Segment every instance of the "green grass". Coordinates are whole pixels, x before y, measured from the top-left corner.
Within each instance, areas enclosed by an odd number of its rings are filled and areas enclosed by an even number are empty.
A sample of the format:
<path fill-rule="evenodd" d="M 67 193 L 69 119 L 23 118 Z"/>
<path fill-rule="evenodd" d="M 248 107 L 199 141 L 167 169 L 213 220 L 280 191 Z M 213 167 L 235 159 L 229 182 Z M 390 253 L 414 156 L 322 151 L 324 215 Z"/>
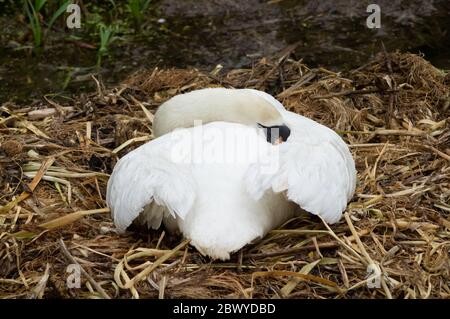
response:
<path fill-rule="evenodd" d="M 151 0 L 128 0 L 127 7 L 128 10 L 131 15 L 132 18 L 134 23 L 135 32 L 138 32 L 141 28 L 142 22 L 144 17 L 144 13 L 146 12 L 149 7 Z"/>
<path fill-rule="evenodd" d="M 83 17 L 83 30 L 78 30 L 76 33 L 81 40 L 90 43 L 96 43 L 98 47 L 97 52 L 96 67 L 99 68 L 108 56 L 111 50 L 111 43 L 120 36 L 133 34 L 133 31 L 136 35 L 142 32 L 142 26 L 146 19 L 146 12 L 149 12 L 150 6 L 153 2 L 150 0 L 129 0 L 121 2 L 110 0 L 106 0 L 100 5 L 95 2 L 85 4 L 87 9 Z M 77 2 L 71 0 L 22 0 L 18 2 L 19 6 L 17 7 L 27 19 L 28 27 L 32 36 L 32 45 L 34 53 L 38 55 L 44 52 L 46 43 L 50 38 L 49 32 L 58 20 L 63 18 L 69 4 Z M 23 46 L 23 48 L 30 48 L 30 46 Z M 75 33 L 71 33 L 71 37 Z"/>
<path fill-rule="evenodd" d="M 107 55 L 109 52 L 109 48 L 110 44 L 114 41 L 114 37 L 115 29 L 111 26 L 107 26 L 103 24 L 99 24 L 100 45 L 97 54 L 97 67 L 100 67 L 102 62 L 103 57 Z"/>
<path fill-rule="evenodd" d="M 45 24 L 42 17 L 43 10 L 48 0 L 35 0 L 34 2 L 31 0 L 24 0 L 23 2 L 24 10 L 28 18 L 30 28 L 33 35 L 34 43 L 34 48 L 37 49 L 42 47 L 44 43 L 44 39 L 47 31 L 51 28 L 58 18 L 66 11 L 67 7 L 71 2 L 70 0 L 64 1 L 59 7 L 52 15 L 49 21 Z M 43 25 L 46 27 L 44 31 Z"/>

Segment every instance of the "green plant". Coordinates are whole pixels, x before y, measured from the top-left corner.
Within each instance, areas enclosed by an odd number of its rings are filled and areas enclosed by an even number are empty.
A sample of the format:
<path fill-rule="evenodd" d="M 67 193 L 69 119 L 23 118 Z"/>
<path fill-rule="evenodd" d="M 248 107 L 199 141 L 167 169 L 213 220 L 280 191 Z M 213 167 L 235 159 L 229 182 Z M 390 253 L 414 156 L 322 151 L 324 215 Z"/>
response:
<path fill-rule="evenodd" d="M 39 48 L 43 45 L 43 41 L 46 34 L 43 30 L 42 26 L 43 20 L 41 13 L 44 6 L 47 2 L 47 0 L 35 0 L 34 3 L 30 0 L 24 0 L 24 10 L 27 15 L 34 40 L 34 47 Z M 66 11 L 67 7 L 71 2 L 70 0 L 67 0 L 62 3 L 62 5 L 54 12 L 49 21 L 46 25 L 46 30 L 50 30 L 53 25 L 59 16 L 60 16 Z"/>
<path fill-rule="evenodd" d="M 114 41 L 114 37 L 115 29 L 111 26 L 107 26 L 103 24 L 99 24 L 100 45 L 97 54 L 97 67 L 100 67 L 102 62 L 102 58 L 108 54 L 110 44 Z"/>
<path fill-rule="evenodd" d="M 127 8 L 129 12 L 130 12 L 134 22 L 136 33 L 141 27 L 142 21 L 144 17 L 144 13 L 148 8 L 151 1 L 152 0 L 128 0 Z"/>

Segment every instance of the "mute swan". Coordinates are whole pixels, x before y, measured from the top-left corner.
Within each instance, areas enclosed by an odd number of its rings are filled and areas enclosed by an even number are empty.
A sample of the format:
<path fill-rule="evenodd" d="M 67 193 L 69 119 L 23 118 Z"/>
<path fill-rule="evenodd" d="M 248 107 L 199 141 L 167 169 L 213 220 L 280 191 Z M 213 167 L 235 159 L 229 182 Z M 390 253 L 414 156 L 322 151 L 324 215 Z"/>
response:
<path fill-rule="evenodd" d="M 123 232 L 134 220 L 156 230 L 163 223 L 170 232 L 180 231 L 203 254 L 216 259 L 228 260 L 231 253 L 238 250 L 294 216 L 299 206 L 308 212 L 319 215 L 329 223 L 338 222 L 354 192 L 356 181 L 356 173 L 354 161 L 346 144 L 334 131 L 312 120 L 286 110 L 281 103 L 267 93 L 251 89 L 231 89 L 216 88 L 199 90 L 176 96 L 161 105 L 155 115 L 153 126 L 156 138 L 129 153 L 119 160 L 109 180 L 107 190 L 107 202 L 118 230 Z M 283 143 L 279 143 L 271 136 L 269 128 L 277 128 Z M 203 125 L 192 125 L 195 120 L 201 120 Z M 257 127 L 264 128 L 265 137 Z"/>

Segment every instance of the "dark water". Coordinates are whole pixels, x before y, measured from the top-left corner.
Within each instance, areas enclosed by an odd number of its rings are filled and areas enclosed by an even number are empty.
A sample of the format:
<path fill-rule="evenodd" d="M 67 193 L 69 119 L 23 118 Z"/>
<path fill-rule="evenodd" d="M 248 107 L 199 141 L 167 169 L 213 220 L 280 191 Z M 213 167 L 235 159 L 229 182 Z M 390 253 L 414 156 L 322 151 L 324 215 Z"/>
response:
<path fill-rule="evenodd" d="M 272 1 L 163 0 L 154 3 L 145 20 L 140 34 L 120 34 L 112 44 L 110 55 L 99 70 L 95 69 L 97 51 L 78 45 L 70 40 L 71 32 L 54 32 L 49 34 L 51 41 L 40 55 L 30 54 L 30 49 L 22 47 L 32 41 L 15 39 L 26 32 L 26 25 L 18 19 L 16 14 L 4 6 L 0 15 L 0 103 L 7 101 L 26 102 L 53 93 L 69 96 L 74 93 L 87 92 L 93 89 L 92 73 L 100 77 L 107 85 L 115 85 L 136 69 L 158 66 L 165 67 L 185 67 L 192 66 L 207 70 L 213 69 L 216 64 L 221 64 L 226 69 L 249 66 L 261 57 L 273 54 L 292 44 L 296 43 L 295 58 L 301 58 L 312 66 L 323 66 L 336 70 L 346 70 L 363 64 L 381 50 L 381 41 L 389 49 L 421 53 L 436 66 L 443 69 L 450 69 L 450 0 L 413 1 L 399 0 L 377 1 L 381 8 L 381 29 L 370 29 L 366 27 L 367 7 L 372 1 L 322 1 L 302 0 Z M 85 42 L 95 44 L 96 38 Z"/>

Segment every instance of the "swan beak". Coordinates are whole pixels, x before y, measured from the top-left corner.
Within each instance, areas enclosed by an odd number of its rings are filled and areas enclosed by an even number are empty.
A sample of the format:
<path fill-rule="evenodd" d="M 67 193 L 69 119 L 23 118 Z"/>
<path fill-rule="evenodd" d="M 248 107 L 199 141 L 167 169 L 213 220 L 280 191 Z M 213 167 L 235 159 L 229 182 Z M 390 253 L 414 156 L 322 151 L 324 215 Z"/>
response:
<path fill-rule="evenodd" d="M 266 135 L 267 141 L 268 142 L 274 144 L 272 145 L 277 145 L 283 143 L 281 142 L 286 142 L 289 137 L 291 132 L 288 126 L 284 125 L 269 126 L 265 126 L 259 123 L 257 123 L 259 127 L 264 129 Z"/>

